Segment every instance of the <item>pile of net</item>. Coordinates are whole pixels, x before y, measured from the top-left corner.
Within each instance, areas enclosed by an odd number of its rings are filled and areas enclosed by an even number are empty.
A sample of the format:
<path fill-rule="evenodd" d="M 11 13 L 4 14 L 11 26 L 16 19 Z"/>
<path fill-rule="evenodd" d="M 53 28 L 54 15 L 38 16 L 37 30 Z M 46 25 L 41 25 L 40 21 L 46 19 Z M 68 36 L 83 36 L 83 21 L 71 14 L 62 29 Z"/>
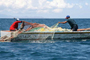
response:
<path fill-rule="evenodd" d="M 43 24 L 31 23 L 29 25 L 29 22 L 27 23 L 28 22 L 24 23 L 24 28 L 23 29 L 27 31 L 25 32 L 62 32 L 67 31 L 71 31 L 73 30 L 69 29 L 58 27 L 58 25 L 59 23 L 56 24 L 50 27 L 46 26 L 48 25 Z M 30 28 L 32 29 L 28 30 L 26 29 L 29 29 Z M 34 27 L 32 28 L 30 27 Z"/>

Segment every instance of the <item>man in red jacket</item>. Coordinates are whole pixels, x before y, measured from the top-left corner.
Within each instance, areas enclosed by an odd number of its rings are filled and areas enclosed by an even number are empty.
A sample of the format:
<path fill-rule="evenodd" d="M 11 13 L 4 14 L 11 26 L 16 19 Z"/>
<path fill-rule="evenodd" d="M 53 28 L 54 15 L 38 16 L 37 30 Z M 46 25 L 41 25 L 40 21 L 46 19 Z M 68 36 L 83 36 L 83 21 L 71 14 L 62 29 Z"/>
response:
<path fill-rule="evenodd" d="M 23 22 L 18 20 L 20 19 L 17 19 L 10 27 L 10 31 L 14 31 L 18 30 L 18 23 L 22 23 Z"/>

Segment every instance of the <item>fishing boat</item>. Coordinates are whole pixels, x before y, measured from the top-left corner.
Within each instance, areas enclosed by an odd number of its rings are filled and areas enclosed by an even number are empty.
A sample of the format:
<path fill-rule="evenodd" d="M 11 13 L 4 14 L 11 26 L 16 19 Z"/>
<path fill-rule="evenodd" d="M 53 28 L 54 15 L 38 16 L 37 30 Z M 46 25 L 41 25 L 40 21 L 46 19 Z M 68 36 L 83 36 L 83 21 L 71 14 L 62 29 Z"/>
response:
<path fill-rule="evenodd" d="M 50 40 L 57 39 L 90 39 L 90 31 L 73 31 L 69 32 L 65 31 L 66 32 L 23 32 L 19 34 L 15 37 L 13 39 L 9 39 L 7 40 L 6 38 L 6 41 L 11 41 L 24 40 L 41 40 L 52 39 Z M 10 37 L 12 36 L 12 32 L 8 31 L 1 31 L 1 37 L 5 36 Z M 8 34 L 8 35 L 7 36 L 7 34 Z M 4 39 L 4 41 L 5 41 L 5 40 Z"/>
<path fill-rule="evenodd" d="M 10 42 L 14 41 L 27 40 L 45 40 L 50 39 L 48 40 L 59 39 L 90 39 L 90 30 L 89 32 L 90 28 L 88 31 L 71 31 L 71 29 L 63 29 L 60 27 L 56 28 L 55 26 L 56 26 L 55 24 L 54 28 L 47 28 L 47 30 L 44 26 L 43 28 L 41 27 L 37 27 L 27 31 L 28 30 L 23 28 L 23 30 L 19 31 L 21 30 L 15 31 L 1 31 L 1 40 L 0 41 L 10 41 Z M 41 26 L 40 24 L 39 26 Z"/>

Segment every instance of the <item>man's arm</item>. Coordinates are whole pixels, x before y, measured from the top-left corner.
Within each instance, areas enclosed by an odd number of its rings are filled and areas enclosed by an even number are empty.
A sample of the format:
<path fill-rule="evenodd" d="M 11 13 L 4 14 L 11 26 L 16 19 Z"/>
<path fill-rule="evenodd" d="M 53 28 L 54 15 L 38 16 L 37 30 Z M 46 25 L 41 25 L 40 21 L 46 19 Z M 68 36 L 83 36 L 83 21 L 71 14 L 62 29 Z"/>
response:
<path fill-rule="evenodd" d="M 67 23 L 67 21 L 63 21 L 65 22 L 59 22 L 57 23 L 62 23 L 63 24 Z"/>

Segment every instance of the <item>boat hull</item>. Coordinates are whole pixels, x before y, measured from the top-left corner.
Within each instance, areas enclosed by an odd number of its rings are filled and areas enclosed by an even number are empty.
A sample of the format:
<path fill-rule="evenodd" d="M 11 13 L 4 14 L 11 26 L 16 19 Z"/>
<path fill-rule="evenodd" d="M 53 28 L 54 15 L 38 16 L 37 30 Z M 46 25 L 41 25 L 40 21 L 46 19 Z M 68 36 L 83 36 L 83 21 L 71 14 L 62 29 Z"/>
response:
<path fill-rule="evenodd" d="M 76 31 L 78 32 L 74 31 L 76 32 L 24 32 L 18 35 L 16 38 L 22 40 L 40 40 L 53 39 L 89 39 L 90 37 L 90 31 L 86 32 L 88 31 Z"/>
<path fill-rule="evenodd" d="M 55 40 L 58 39 L 56 40 L 61 39 L 67 39 L 65 40 L 70 39 L 90 39 L 90 31 L 73 31 L 69 32 L 23 32 L 17 35 L 15 35 L 17 36 L 11 39 L 8 40 L 12 42 L 13 41 L 29 40 L 47 40 L 47 39 L 51 40 Z M 1 37 L 2 37 L 6 35 L 9 37 L 14 36 L 11 31 L 1 31 Z M 7 39 L 6 41 L 8 41 Z M 1 41 L 2 41 L 2 40 L 1 39 Z M 4 41 L 5 41 L 5 40 L 4 39 Z"/>

